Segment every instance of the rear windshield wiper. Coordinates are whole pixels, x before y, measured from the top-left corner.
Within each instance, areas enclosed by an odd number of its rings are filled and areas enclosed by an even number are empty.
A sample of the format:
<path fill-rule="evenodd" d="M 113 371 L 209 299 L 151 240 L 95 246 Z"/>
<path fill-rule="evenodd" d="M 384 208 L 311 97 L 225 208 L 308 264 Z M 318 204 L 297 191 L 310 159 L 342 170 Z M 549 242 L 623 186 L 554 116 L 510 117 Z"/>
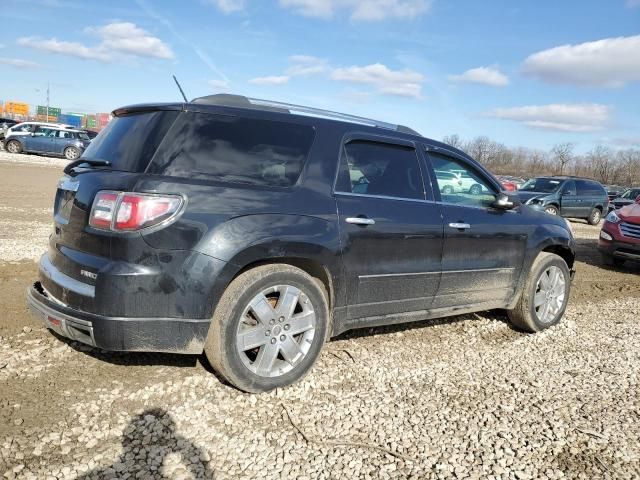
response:
<path fill-rule="evenodd" d="M 80 165 L 85 164 L 96 167 L 105 166 L 111 166 L 111 162 L 104 160 L 97 160 L 81 159 L 76 160 L 70 163 L 64 168 L 63 172 L 66 174 L 70 174 L 74 168 Z"/>

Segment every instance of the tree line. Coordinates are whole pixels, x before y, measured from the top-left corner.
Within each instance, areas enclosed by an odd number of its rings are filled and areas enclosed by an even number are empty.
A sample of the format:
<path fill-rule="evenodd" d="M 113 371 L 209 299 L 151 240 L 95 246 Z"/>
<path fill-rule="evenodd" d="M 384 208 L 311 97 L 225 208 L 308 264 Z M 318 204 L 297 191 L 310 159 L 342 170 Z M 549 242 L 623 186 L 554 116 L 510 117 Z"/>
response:
<path fill-rule="evenodd" d="M 574 154 L 574 143 L 560 143 L 553 146 L 549 151 L 520 147 L 510 148 L 485 136 L 480 136 L 468 141 L 462 139 L 456 134 L 444 136 L 443 142 L 463 151 L 481 163 L 496 175 L 513 175 L 523 177 L 531 177 L 543 175 L 573 175 L 592 178 L 604 184 L 628 186 L 640 185 L 640 149 L 615 150 L 603 145 L 598 145 L 584 155 Z"/>

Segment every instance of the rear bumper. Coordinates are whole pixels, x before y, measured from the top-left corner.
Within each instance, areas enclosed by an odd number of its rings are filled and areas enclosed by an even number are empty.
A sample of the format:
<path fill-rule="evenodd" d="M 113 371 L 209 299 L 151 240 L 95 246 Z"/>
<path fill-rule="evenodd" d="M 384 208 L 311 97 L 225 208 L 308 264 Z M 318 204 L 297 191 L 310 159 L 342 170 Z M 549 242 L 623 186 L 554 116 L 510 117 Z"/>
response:
<path fill-rule="evenodd" d="M 190 354 L 201 354 L 209 327 L 210 319 L 138 318 L 108 317 L 72 309 L 55 299 L 43 289 L 40 282 L 36 282 L 27 292 L 27 303 L 32 313 L 41 320 L 46 327 L 69 339 L 110 351 L 131 351 L 164 352 Z"/>

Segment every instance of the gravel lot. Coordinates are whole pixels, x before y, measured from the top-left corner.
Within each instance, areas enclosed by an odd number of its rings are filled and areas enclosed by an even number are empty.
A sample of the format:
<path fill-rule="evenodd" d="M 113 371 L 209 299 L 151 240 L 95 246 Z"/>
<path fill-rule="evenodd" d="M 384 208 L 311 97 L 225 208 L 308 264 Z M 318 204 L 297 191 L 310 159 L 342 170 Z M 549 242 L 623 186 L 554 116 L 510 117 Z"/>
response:
<path fill-rule="evenodd" d="M 579 242 L 578 272 L 566 317 L 561 324 L 539 335 L 526 335 L 511 329 L 503 313 L 495 311 L 415 324 L 350 332 L 329 343 L 311 373 L 300 384 L 265 395 L 246 395 L 220 382 L 201 357 L 155 354 L 116 354 L 98 351 L 54 336 L 31 319 L 24 306 L 24 291 L 36 274 L 35 260 L 45 248 L 50 222 L 52 195 L 64 162 L 33 156 L 10 156 L 0 151 L 0 459 L 0 475 L 8 479 L 141 478 L 417 478 L 515 478 L 519 479 L 572 478 L 640 478 L 640 337 L 637 326 L 640 310 L 640 270 L 632 265 L 616 271 L 602 267 L 595 246 L 599 228 L 573 222 Z"/>

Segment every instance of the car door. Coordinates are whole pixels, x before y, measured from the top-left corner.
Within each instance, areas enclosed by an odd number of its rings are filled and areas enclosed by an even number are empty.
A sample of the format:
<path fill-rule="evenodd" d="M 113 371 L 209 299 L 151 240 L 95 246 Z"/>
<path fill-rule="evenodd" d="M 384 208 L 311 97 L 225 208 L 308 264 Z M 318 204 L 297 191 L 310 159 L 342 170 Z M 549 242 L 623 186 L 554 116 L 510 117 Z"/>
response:
<path fill-rule="evenodd" d="M 439 284 L 443 229 L 439 206 L 434 202 L 430 188 L 426 191 L 419 159 L 421 155 L 413 142 L 375 136 L 353 135 L 348 137 L 342 148 L 334 195 L 336 200 L 341 236 L 343 264 L 347 286 L 347 321 L 426 310 L 431 306 Z"/>
<path fill-rule="evenodd" d="M 582 180 L 575 180 L 576 188 L 576 204 L 575 211 L 572 216 L 577 217 L 587 217 L 589 216 L 597 198 L 589 182 Z"/>
<path fill-rule="evenodd" d="M 49 152 L 51 147 L 52 139 L 52 134 L 55 135 L 55 130 L 48 127 L 40 126 L 36 126 L 32 134 L 25 136 L 23 141 L 25 146 L 25 150 L 37 152 Z"/>
<path fill-rule="evenodd" d="M 65 149 L 70 143 L 74 137 L 74 133 L 66 130 L 58 130 L 52 142 L 52 148 L 51 152 L 62 155 Z"/>
<path fill-rule="evenodd" d="M 498 183 L 467 159 L 447 150 L 437 147 L 428 147 L 428 168 L 436 185 L 439 180 L 433 171 L 464 171 L 464 175 L 473 178 L 480 187 L 472 192 L 446 193 L 435 193 L 441 202 L 444 228 L 441 280 L 432 308 L 466 307 L 480 305 L 490 308 L 501 305 L 512 297 L 524 260 L 527 236 L 532 232 L 517 210 L 499 210 L 491 207 L 501 189 Z"/>
<path fill-rule="evenodd" d="M 560 205 L 559 214 L 568 217 L 575 217 L 580 216 L 581 208 L 583 208 L 582 201 L 583 203 L 583 198 L 578 195 L 575 181 L 570 180 L 564 182 L 559 188 L 559 201 Z"/>

